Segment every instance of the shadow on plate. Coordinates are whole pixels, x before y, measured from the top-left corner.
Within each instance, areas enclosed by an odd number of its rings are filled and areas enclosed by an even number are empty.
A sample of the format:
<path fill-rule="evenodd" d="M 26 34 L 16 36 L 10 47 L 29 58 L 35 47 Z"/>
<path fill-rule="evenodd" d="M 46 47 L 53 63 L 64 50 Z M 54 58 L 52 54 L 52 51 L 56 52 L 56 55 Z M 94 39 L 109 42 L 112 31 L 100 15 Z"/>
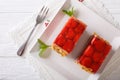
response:
<path fill-rule="evenodd" d="M 73 51 L 66 57 L 75 59 L 80 56 L 85 48 L 89 41 L 88 42 L 90 35 L 86 30 L 81 36 L 80 38 L 76 44 L 73 50 Z"/>

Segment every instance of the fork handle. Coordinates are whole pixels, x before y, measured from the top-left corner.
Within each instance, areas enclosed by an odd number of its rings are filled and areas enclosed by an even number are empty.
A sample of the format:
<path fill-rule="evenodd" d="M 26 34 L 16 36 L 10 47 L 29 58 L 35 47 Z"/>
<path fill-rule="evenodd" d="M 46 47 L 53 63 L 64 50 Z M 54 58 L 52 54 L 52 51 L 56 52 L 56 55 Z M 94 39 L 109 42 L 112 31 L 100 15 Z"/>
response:
<path fill-rule="evenodd" d="M 36 23 L 35 25 L 31 31 L 27 39 L 18 50 L 17 53 L 18 56 L 22 56 L 25 50 L 27 44 L 31 36 L 35 29 L 37 25 Z"/>

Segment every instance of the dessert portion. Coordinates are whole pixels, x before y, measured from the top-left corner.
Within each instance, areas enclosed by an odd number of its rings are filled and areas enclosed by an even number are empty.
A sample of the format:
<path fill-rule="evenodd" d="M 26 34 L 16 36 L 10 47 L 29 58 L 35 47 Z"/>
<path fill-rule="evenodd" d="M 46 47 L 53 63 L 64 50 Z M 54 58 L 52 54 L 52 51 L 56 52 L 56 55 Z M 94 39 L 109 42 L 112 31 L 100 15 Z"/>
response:
<path fill-rule="evenodd" d="M 77 60 L 77 63 L 80 64 L 81 67 L 85 70 L 92 73 L 96 73 L 100 67 L 103 62 L 110 51 L 112 47 L 111 46 L 108 42 L 96 34 L 95 34 L 92 36 L 91 37 L 90 41 L 85 49 L 81 55 Z"/>
<path fill-rule="evenodd" d="M 52 45 L 52 48 L 57 52 L 63 56 L 65 56 L 70 53 L 73 49 L 75 45 L 79 39 L 81 35 L 82 35 L 86 28 L 86 24 L 85 24 L 81 21 L 77 19 L 74 17 L 70 17 L 70 18 L 67 22 L 62 30 L 56 38 Z"/>

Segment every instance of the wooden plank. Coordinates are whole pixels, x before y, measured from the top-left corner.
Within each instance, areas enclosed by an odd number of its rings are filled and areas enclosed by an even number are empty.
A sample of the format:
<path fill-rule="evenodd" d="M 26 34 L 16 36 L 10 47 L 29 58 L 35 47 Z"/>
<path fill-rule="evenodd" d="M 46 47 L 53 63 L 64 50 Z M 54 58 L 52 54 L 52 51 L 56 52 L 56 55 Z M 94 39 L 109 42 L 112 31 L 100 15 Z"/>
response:
<path fill-rule="evenodd" d="M 0 13 L 7 12 L 33 12 L 42 7 L 40 6 L 44 4 L 45 4 L 46 0 L 0 0 Z"/>
<path fill-rule="evenodd" d="M 4 56 L 4 58 L 0 58 L 0 80 L 40 80 L 40 76 L 39 78 L 37 71 L 36 73 L 33 68 L 27 63 L 25 59 L 22 59 L 18 57 L 11 58 L 9 57 L 5 58 Z"/>
<path fill-rule="evenodd" d="M 0 13 L 0 28 L 4 29 L 2 28 L 10 29 L 15 25 L 16 25 L 20 22 L 21 22 L 30 17 L 33 13 Z M 5 27 L 2 27 L 3 26 Z"/>
<path fill-rule="evenodd" d="M 120 9 L 109 9 L 110 13 L 115 14 L 116 14 L 120 15 Z"/>
<path fill-rule="evenodd" d="M 16 56 L 17 49 L 18 49 L 13 42 L 10 37 L 9 33 L 8 32 L 12 29 L 10 28 L 16 27 L 18 26 L 14 26 L 22 22 L 26 19 L 30 17 L 31 15 L 31 13 L 3 13 L 5 14 L 0 14 L 0 56 Z"/>
<path fill-rule="evenodd" d="M 100 0 L 104 3 L 105 7 L 107 7 L 109 9 L 120 9 L 120 1 L 118 0 Z"/>
<path fill-rule="evenodd" d="M 114 17 L 116 21 L 118 21 L 120 25 L 120 13 L 118 14 L 113 14 Z"/>

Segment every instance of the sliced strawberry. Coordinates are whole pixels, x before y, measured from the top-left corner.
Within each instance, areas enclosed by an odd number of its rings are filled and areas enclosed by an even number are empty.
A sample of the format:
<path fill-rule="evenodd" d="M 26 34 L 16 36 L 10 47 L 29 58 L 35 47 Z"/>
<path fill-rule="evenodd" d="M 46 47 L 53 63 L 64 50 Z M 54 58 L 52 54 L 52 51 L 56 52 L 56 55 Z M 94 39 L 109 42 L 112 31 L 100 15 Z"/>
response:
<path fill-rule="evenodd" d="M 79 33 L 83 32 L 81 31 L 81 27 L 79 26 L 78 26 L 73 30 L 77 33 L 81 32 Z"/>
<path fill-rule="evenodd" d="M 82 65 L 88 68 L 91 66 L 92 62 L 91 58 L 89 57 L 84 57 L 84 58 L 80 60 L 81 65 Z"/>
<path fill-rule="evenodd" d="M 70 28 L 71 28 L 72 23 L 74 20 L 74 18 L 72 17 L 67 21 L 66 26 Z"/>
<path fill-rule="evenodd" d="M 75 35 L 75 34 L 73 29 L 69 29 L 67 34 L 66 37 L 66 38 L 71 39 L 73 39 Z"/>
<path fill-rule="evenodd" d="M 60 35 L 56 38 L 55 42 L 57 45 L 61 47 L 65 44 L 66 40 L 62 35 Z"/>
<path fill-rule="evenodd" d="M 83 32 L 85 29 L 85 27 L 80 25 L 79 25 L 74 29 L 76 33 L 83 33 Z"/>
<path fill-rule="evenodd" d="M 97 37 L 94 37 L 91 42 L 91 44 L 93 44 L 98 51 L 103 51 L 103 50 L 105 47 L 105 41 Z"/>
<path fill-rule="evenodd" d="M 80 22 L 79 26 L 83 27 L 81 28 L 84 29 L 86 28 L 86 24 L 85 24 L 81 21 L 79 20 L 79 24 Z"/>
<path fill-rule="evenodd" d="M 103 54 L 99 52 L 94 52 L 93 57 L 94 62 L 99 62 L 100 60 L 103 56 Z"/>
<path fill-rule="evenodd" d="M 81 26 L 78 26 L 73 30 L 77 33 L 82 33 L 83 31 L 81 28 Z"/>
<path fill-rule="evenodd" d="M 79 23 L 75 20 L 73 20 L 71 24 L 71 28 L 75 28 L 78 24 Z"/>
<path fill-rule="evenodd" d="M 66 26 L 62 29 L 62 30 L 60 34 L 62 34 L 64 37 L 68 32 L 69 28 Z"/>
<path fill-rule="evenodd" d="M 108 54 L 111 49 L 111 46 L 110 45 L 106 45 L 103 53 L 104 54 L 100 61 L 100 63 L 102 63 Z"/>
<path fill-rule="evenodd" d="M 85 55 L 89 57 L 92 57 L 94 52 L 94 49 L 92 45 L 90 45 L 85 49 L 84 54 Z"/>
<path fill-rule="evenodd" d="M 100 66 L 100 63 L 93 63 L 90 67 L 93 71 L 92 72 L 96 73 L 98 70 Z"/>
<path fill-rule="evenodd" d="M 63 47 L 63 49 L 70 53 L 72 50 L 74 46 L 74 44 L 72 40 L 67 40 Z"/>
<path fill-rule="evenodd" d="M 70 23 L 74 21 L 74 18 L 72 17 L 70 17 L 68 21 L 68 23 Z"/>

